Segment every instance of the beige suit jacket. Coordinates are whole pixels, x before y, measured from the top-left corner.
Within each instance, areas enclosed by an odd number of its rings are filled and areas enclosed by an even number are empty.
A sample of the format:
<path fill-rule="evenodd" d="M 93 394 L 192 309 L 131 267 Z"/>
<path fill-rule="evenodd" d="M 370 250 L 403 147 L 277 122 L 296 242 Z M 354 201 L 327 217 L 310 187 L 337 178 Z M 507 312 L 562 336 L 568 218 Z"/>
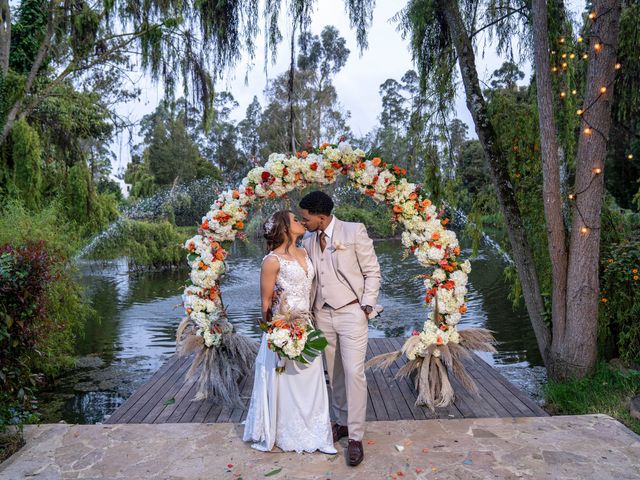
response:
<path fill-rule="evenodd" d="M 345 288 L 353 292 L 361 305 L 368 305 L 375 307 L 379 292 L 381 275 L 379 266 L 372 242 L 367 233 L 365 226 L 361 223 L 343 222 L 336 218 L 331 243 L 326 247 L 330 249 L 332 263 L 340 285 L 333 285 L 323 290 L 325 297 L 329 295 L 336 300 L 335 304 L 340 304 L 342 297 L 354 298 Z M 320 252 L 318 236 L 320 232 L 306 232 L 302 242 L 303 246 L 307 251 L 314 265 L 318 265 Z M 310 305 L 313 305 L 316 293 L 317 284 L 314 278 L 311 293 Z"/>

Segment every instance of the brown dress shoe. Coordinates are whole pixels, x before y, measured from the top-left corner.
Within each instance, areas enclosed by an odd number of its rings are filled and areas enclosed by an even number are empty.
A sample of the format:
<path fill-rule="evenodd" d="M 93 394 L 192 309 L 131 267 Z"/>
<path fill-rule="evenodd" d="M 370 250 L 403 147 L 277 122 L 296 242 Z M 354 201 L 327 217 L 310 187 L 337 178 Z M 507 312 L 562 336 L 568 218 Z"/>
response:
<path fill-rule="evenodd" d="M 347 452 L 347 457 L 348 465 L 352 466 L 356 466 L 360 464 L 364 457 L 363 446 L 361 441 L 349 439 L 348 443 Z"/>
<path fill-rule="evenodd" d="M 332 425 L 332 427 L 333 441 L 336 442 L 342 438 L 348 436 L 348 427 L 346 426 L 342 426 L 336 423 Z"/>

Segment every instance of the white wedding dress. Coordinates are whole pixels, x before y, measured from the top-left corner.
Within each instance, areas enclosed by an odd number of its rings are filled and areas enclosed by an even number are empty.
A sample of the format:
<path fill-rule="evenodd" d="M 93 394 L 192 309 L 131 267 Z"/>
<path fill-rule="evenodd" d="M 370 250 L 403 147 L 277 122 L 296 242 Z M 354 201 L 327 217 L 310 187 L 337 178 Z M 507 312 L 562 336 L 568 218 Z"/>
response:
<path fill-rule="evenodd" d="M 276 373 L 275 369 L 278 363 L 278 356 L 268 348 L 264 333 L 256 360 L 254 384 L 248 413 L 246 419 L 243 440 L 254 442 L 251 447 L 264 451 L 271 451 L 275 445 L 284 451 L 309 452 L 320 451 L 329 454 L 337 453 L 333 443 L 328 404 L 328 395 L 325 381 L 323 364 L 321 356 L 314 358 L 312 362 L 306 365 L 289 359 L 284 360 L 285 369 L 284 373 Z M 291 308 L 305 311 L 309 310 L 310 292 L 315 271 L 309 257 L 305 255 L 307 271 L 296 260 L 287 260 L 272 252 L 267 255 L 278 258 L 280 267 L 276 282 L 276 288 L 281 290 Z M 274 315 L 278 306 L 274 306 Z"/>

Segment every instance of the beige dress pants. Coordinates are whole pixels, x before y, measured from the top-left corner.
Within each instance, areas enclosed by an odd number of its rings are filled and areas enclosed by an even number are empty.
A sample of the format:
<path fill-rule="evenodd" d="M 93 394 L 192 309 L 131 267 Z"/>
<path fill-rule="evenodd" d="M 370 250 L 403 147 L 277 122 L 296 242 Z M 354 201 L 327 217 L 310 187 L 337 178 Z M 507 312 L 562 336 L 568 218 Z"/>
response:
<path fill-rule="evenodd" d="M 324 351 L 330 381 L 331 403 L 334 418 L 339 425 L 348 426 L 350 439 L 362 441 L 364 434 L 367 403 L 367 385 L 364 366 L 368 339 L 368 322 L 365 314 L 357 302 L 338 309 L 333 309 L 325 305 L 322 309 L 314 309 L 317 327 L 324 333 L 328 341 L 328 345 Z"/>

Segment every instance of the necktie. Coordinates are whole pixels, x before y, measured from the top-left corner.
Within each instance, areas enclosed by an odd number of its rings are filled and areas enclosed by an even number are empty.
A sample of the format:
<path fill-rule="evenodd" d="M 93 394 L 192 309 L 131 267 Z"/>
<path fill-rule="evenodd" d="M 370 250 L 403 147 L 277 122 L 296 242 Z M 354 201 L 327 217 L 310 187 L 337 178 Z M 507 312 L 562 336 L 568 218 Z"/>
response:
<path fill-rule="evenodd" d="M 322 252 L 323 252 L 326 247 L 326 235 L 324 231 L 320 231 L 319 238 L 320 247 Z"/>

